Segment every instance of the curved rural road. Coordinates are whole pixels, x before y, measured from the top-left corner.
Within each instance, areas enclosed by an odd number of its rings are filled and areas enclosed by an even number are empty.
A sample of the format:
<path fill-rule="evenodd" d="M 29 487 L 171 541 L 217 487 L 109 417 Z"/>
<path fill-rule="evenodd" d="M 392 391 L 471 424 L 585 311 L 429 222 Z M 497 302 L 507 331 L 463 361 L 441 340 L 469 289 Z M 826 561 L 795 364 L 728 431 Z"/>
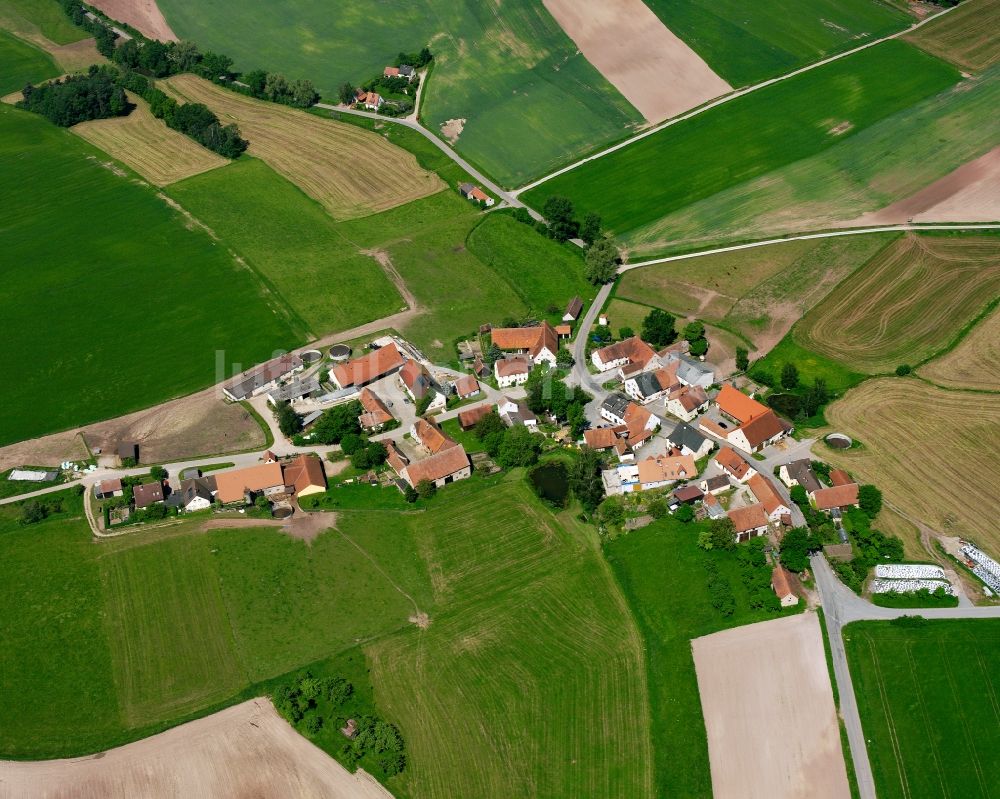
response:
<path fill-rule="evenodd" d="M 588 162 L 593 161 L 620 150 L 676 124 L 694 117 L 709 110 L 751 93 L 791 78 L 870 48 L 889 40 L 895 39 L 911 33 L 926 24 L 954 10 L 957 6 L 953 6 L 917 22 L 906 29 L 802 67 L 793 71 L 735 91 L 661 123 L 606 149 L 568 165 L 525 185 L 511 191 L 510 196 L 515 197 L 561 175 L 573 170 Z M 967 4 L 974 0 L 965 0 Z"/>
<path fill-rule="evenodd" d="M 824 556 L 815 554 L 811 559 L 811 566 L 822 603 L 840 701 L 840 709 L 845 725 L 861 799 L 876 799 L 875 785 L 842 636 L 842 627 L 852 622 L 863 620 L 889 620 L 903 616 L 917 614 L 930 619 L 971 619 L 1000 618 L 1000 606 L 914 609 L 894 609 L 875 606 L 859 597 L 840 582 Z"/>

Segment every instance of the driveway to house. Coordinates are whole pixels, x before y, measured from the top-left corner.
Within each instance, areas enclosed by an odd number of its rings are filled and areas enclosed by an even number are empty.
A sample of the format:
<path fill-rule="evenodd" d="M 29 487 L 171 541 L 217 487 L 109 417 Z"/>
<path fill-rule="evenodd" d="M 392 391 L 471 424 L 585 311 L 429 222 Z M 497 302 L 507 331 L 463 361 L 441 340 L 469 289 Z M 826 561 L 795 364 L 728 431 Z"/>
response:
<path fill-rule="evenodd" d="M 874 781 L 843 641 L 842 627 L 852 622 L 863 620 L 889 620 L 906 615 L 919 615 L 929 619 L 973 619 L 1000 618 L 1000 606 L 912 609 L 895 609 L 878 607 L 859 597 L 839 581 L 825 557 L 815 554 L 810 561 L 824 613 L 840 700 L 840 709 L 846 729 L 861 799 L 876 799 Z"/>

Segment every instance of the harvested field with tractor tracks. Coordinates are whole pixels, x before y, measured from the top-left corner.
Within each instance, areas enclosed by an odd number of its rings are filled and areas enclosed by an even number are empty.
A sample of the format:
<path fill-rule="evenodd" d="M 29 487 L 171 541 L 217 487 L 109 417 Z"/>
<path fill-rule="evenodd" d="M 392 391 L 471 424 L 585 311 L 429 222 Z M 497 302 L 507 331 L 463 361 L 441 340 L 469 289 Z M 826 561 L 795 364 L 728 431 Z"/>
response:
<path fill-rule="evenodd" d="M 986 391 L 1000 392 L 1000 309 L 995 309 L 969 332 L 954 349 L 920 367 L 918 374 L 936 384 L 950 388 L 964 388 Z"/>
<path fill-rule="evenodd" d="M 965 0 L 960 7 L 950 12 L 942 18 L 926 25 L 903 38 L 930 53 L 951 62 L 964 69 L 976 71 L 985 69 L 1000 61 L 1000 36 L 996 35 L 1000 27 L 1000 0 Z"/>

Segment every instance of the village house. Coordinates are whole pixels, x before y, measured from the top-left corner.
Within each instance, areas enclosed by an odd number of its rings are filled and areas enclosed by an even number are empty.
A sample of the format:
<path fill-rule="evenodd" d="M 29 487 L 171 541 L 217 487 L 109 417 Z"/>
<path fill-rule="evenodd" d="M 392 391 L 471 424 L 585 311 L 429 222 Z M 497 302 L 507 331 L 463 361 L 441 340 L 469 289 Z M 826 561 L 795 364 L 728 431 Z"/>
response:
<path fill-rule="evenodd" d="M 462 183 L 459 187 L 460 193 L 467 199 L 472 201 L 481 202 L 487 207 L 492 207 L 495 203 L 494 199 L 484 192 L 481 187 L 468 183 Z"/>
<path fill-rule="evenodd" d="M 275 463 L 279 460 L 276 454 L 271 450 L 267 450 L 261 455 L 261 460 L 265 463 Z"/>
<path fill-rule="evenodd" d="M 234 378 L 223 385 L 223 394 L 232 401 L 241 401 L 278 387 L 281 381 L 304 369 L 304 365 L 300 357 L 294 354 L 286 354 L 251 369 Z"/>
<path fill-rule="evenodd" d="M 724 473 L 702 480 L 699 484 L 699 486 L 705 494 L 717 495 L 723 493 L 731 488 L 731 482 L 728 474 Z"/>
<path fill-rule="evenodd" d="M 754 537 L 758 537 L 767 533 L 769 528 L 769 521 L 763 505 L 755 504 L 728 511 L 727 515 L 733 523 L 737 542 L 747 541 Z"/>
<path fill-rule="evenodd" d="M 676 375 L 676 362 L 652 371 L 641 372 L 625 380 L 623 388 L 626 394 L 633 399 L 643 404 L 648 404 L 681 387 Z"/>
<path fill-rule="evenodd" d="M 708 492 L 704 495 L 702 502 L 703 507 L 707 515 L 711 519 L 715 519 L 725 517 L 726 513 L 718 499 L 714 493 Z"/>
<path fill-rule="evenodd" d="M 403 356 L 396 344 L 392 343 L 375 350 L 364 356 L 336 366 L 330 371 L 330 378 L 339 389 L 360 388 L 397 371 L 403 367 L 405 361 Z"/>
<path fill-rule="evenodd" d="M 562 317 L 562 321 L 570 323 L 575 322 L 578 318 L 583 309 L 583 302 L 579 296 L 574 296 L 568 304 L 566 311 Z"/>
<path fill-rule="evenodd" d="M 791 577 L 788 571 L 784 567 L 779 564 L 774 567 L 772 574 L 771 585 L 780 603 L 781 607 L 785 608 L 797 605 L 799 601 L 798 597 L 791 588 Z"/>
<path fill-rule="evenodd" d="M 124 489 L 120 478 L 113 478 L 100 481 L 94 485 L 94 493 L 96 499 L 106 499 L 114 497 L 121 497 L 124 493 Z"/>
<path fill-rule="evenodd" d="M 544 320 L 541 325 L 533 327 L 503 328 L 492 328 L 491 333 L 492 343 L 501 350 L 527 356 L 531 364 L 545 363 L 554 368 L 557 363 L 557 356 L 559 348 L 558 337 L 554 327 Z"/>
<path fill-rule="evenodd" d="M 133 487 L 133 501 L 135 508 L 140 509 L 145 508 L 164 501 L 163 482 L 157 481 L 152 483 L 137 485 Z"/>
<path fill-rule="evenodd" d="M 746 452 L 758 452 L 765 447 L 778 441 L 790 432 L 790 428 L 769 408 L 727 384 L 720 391 L 715 400 L 717 407 L 723 416 L 740 425 L 734 429 L 721 428 L 717 425 L 704 426 L 712 432 L 723 437 L 734 446 Z"/>
<path fill-rule="evenodd" d="M 602 404 L 599 411 L 600 416 L 616 426 L 625 426 L 627 430 L 626 442 L 633 449 L 637 449 L 646 441 L 653 436 L 657 427 L 661 425 L 662 420 L 646 409 L 620 394 L 613 394 L 608 396 Z"/>
<path fill-rule="evenodd" d="M 693 484 L 686 484 L 673 490 L 672 494 L 673 502 L 670 504 L 672 509 L 681 504 L 692 504 L 704 498 L 704 492 L 697 486 Z"/>
<path fill-rule="evenodd" d="M 620 462 L 629 462 L 634 461 L 634 452 L 627 442 L 628 429 L 624 424 L 613 427 L 592 428 L 584 431 L 584 444 L 590 448 L 598 451 L 613 450 Z"/>
<path fill-rule="evenodd" d="M 779 477 L 786 486 L 790 488 L 799 484 L 808 494 L 823 488 L 812 469 L 810 459 L 801 459 L 784 464 L 779 467 Z"/>
<path fill-rule="evenodd" d="M 503 395 L 497 405 L 497 412 L 503 422 L 509 427 L 522 425 L 533 431 L 537 430 L 538 421 L 536 416 L 523 402 L 515 401 Z"/>
<path fill-rule="evenodd" d="M 821 488 L 809 494 L 809 498 L 816 509 L 822 511 L 831 512 L 859 506 L 859 487 L 857 483 L 851 483 L 839 485 L 827 488 Z"/>
<path fill-rule="evenodd" d="M 451 447 L 457 446 L 456 442 L 450 438 L 433 422 L 423 418 L 417 418 L 410 430 L 411 436 L 425 452 L 432 455 Z"/>
<path fill-rule="evenodd" d="M 592 362 L 597 369 L 603 372 L 618 368 L 620 377 L 625 380 L 644 371 L 647 366 L 656 356 L 655 351 L 638 336 L 633 336 L 624 340 L 596 350 L 591 355 Z"/>
<path fill-rule="evenodd" d="M 709 404 L 709 397 L 702 386 L 692 386 L 688 385 L 671 392 L 665 406 L 668 412 L 686 422 L 692 421 L 697 415 L 707 409 Z"/>
<path fill-rule="evenodd" d="M 326 479 L 323 464 L 320 458 L 312 455 L 302 454 L 283 467 L 283 481 L 286 487 L 299 498 L 313 494 L 326 492 L 327 488 Z"/>
<path fill-rule="evenodd" d="M 383 401 L 369 388 L 365 388 L 360 392 L 359 400 L 364 410 L 358 417 L 359 425 L 366 431 L 379 430 L 386 424 L 393 420 L 393 416 Z"/>
<path fill-rule="evenodd" d="M 421 401 L 429 394 L 433 394 L 424 412 L 440 410 L 446 407 L 447 399 L 430 375 L 422 365 L 413 360 L 407 360 L 398 372 L 398 378 L 401 386 L 405 392 L 415 403 Z"/>
<path fill-rule="evenodd" d="M 480 384 L 474 376 L 470 375 L 465 375 L 455 381 L 455 392 L 459 399 L 464 400 L 480 395 L 482 393 Z"/>
<path fill-rule="evenodd" d="M 671 354 L 669 358 L 676 359 L 677 365 L 677 379 L 682 385 L 696 387 L 707 388 L 715 383 L 714 368 L 683 354 Z M 661 352 L 661 358 L 665 357 Z"/>
<path fill-rule="evenodd" d="M 377 92 L 371 92 L 359 91 L 356 97 L 356 103 L 364 106 L 367 110 L 378 111 L 384 103 L 384 99 Z"/>
<path fill-rule="evenodd" d="M 686 423 L 682 422 L 676 425 L 665 437 L 670 446 L 681 451 L 685 455 L 690 455 L 696 459 L 700 459 L 711 452 L 714 447 L 713 442 Z"/>
<path fill-rule="evenodd" d="M 479 378 L 486 377 L 490 372 L 489 368 L 484 363 L 480 355 L 476 355 L 473 360 L 471 370 L 474 375 Z"/>
<path fill-rule="evenodd" d="M 651 490 L 682 480 L 689 480 L 697 476 L 697 469 L 693 457 L 685 455 L 676 456 L 660 455 L 655 457 L 651 456 L 632 464 L 621 464 L 617 469 L 623 493 Z"/>
<path fill-rule="evenodd" d="M 389 463 L 410 486 L 415 488 L 420 482 L 426 480 L 439 487 L 471 476 L 471 467 L 468 456 L 461 445 L 456 444 L 441 450 L 427 458 L 409 464 L 400 452 L 390 453 Z"/>
<path fill-rule="evenodd" d="M 757 471 L 731 448 L 722 447 L 715 457 L 715 462 L 727 473 L 739 483 L 745 483 L 758 473 Z"/>
<path fill-rule="evenodd" d="M 848 472 L 839 468 L 830 469 L 829 478 L 832 485 L 835 486 L 849 485 L 855 482 Z"/>
<path fill-rule="evenodd" d="M 531 362 L 527 356 L 517 355 L 499 359 L 494 363 L 494 375 L 500 388 L 506 388 L 525 384 L 528 380 L 531 370 Z"/>
<path fill-rule="evenodd" d="M 296 379 L 286 384 L 267 390 L 267 402 L 274 406 L 286 401 L 294 404 L 299 401 L 318 393 L 321 389 L 319 381 L 315 375 L 304 379 Z"/>
<path fill-rule="evenodd" d="M 790 514 L 791 510 L 781 497 L 775 487 L 769 479 L 758 473 L 748 480 L 747 485 L 758 501 L 763 507 L 771 523 L 778 523 L 784 515 Z"/>
<path fill-rule="evenodd" d="M 479 420 L 490 413 L 493 409 L 492 404 L 486 403 L 461 411 L 458 415 L 459 424 L 462 430 L 470 430 L 477 424 Z"/>
<path fill-rule="evenodd" d="M 415 75 L 415 71 L 412 66 L 403 64 L 398 67 L 386 66 L 384 70 L 383 76 L 387 78 L 404 78 L 408 81 L 411 81 Z"/>
<path fill-rule="evenodd" d="M 219 473 L 215 475 L 216 487 L 216 498 L 223 504 L 248 504 L 257 495 L 268 496 L 285 493 L 285 483 L 281 463 L 272 462 Z"/>
<path fill-rule="evenodd" d="M 177 490 L 172 492 L 165 502 L 168 507 L 174 507 L 185 512 L 192 512 L 210 508 L 215 495 L 216 485 L 214 477 L 200 477 L 183 480 Z"/>

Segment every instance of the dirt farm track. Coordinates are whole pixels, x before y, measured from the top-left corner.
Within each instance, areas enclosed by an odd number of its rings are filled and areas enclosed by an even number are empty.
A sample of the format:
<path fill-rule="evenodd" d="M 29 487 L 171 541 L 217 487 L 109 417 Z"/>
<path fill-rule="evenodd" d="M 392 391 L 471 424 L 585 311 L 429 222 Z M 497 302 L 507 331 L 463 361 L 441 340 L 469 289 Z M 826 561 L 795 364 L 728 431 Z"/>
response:
<path fill-rule="evenodd" d="M 0 799 L 72 797 L 76 799 L 161 799 L 165 797 L 232 799 L 392 799 L 392 795 L 362 770 L 353 775 L 291 728 L 265 699 L 254 699 L 155 736 L 90 757 L 39 762 L 0 761 Z"/>
<path fill-rule="evenodd" d="M 693 640 L 692 645 L 708 739 L 713 793 L 716 799 L 790 799 L 807 796 L 813 799 L 848 799 L 850 795 L 828 669 L 817 614 L 806 613 L 731 629 Z"/>

